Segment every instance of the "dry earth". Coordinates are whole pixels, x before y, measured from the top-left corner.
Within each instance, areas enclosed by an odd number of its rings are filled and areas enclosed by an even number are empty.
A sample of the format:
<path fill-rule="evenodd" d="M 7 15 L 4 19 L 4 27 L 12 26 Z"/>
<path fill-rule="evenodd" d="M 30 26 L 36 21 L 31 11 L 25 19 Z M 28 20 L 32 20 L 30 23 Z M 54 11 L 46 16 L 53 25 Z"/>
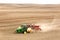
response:
<path fill-rule="evenodd" d="M 25 34 L 19 34 L 15 33 L 16 28 L 21 24 L 24 23 L 38 23 L 36 22 L 41 23 L 49 23 L 53 22 L 53 19 L 57 19 L 59 20 L 56 21 L 60 23 L 59 19 L 60 20 L 60 5 L 56 4 L 58 5 L 41 5 L 35 4 L 37 5 L 31 4 L 0 4 L 0 40 L 60 40 L 60 30 L 56 30 L 48 32 L 42 32 L 44 33 L 40 32 L 27 34 L 23 35 Z M 56 24 L 57 24 L 57 23 L 56 22 Z"/>

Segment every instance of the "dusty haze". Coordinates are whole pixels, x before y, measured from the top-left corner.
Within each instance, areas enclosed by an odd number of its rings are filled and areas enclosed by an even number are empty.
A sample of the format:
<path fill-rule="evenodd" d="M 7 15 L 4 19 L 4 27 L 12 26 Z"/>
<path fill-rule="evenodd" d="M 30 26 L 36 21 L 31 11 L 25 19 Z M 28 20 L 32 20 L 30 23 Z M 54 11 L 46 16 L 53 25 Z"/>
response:
<path fill-rule="evenodd" d="M 31 4 L 0 4 L 0 40 L 60 40 L 60 28 L 59 30 L 60 26 L 59 23 L 60 25 L 60 5 L 56 4 L 58 5 L 41 5 L 35 4 L 37 5 Z M 23 23 L 31 23 L 44 24 L 42 25 L 49 24 L 46 26 L 46 30 L 48 26 L 50 28 L 55 28 L 55 30 L 46 32 L 40 32 L 28 34 L 24 35 L 25 34 L 19 34 L 15 33 L 16 28 L 21 24 Z M 56 25 L 56 29 L 55 27 Z"/>

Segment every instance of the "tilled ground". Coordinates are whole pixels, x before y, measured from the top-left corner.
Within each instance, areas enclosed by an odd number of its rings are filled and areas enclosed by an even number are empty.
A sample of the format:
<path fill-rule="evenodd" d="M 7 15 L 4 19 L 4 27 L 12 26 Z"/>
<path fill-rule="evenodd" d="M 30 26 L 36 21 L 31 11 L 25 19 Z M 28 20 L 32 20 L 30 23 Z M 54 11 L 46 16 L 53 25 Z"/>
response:
<path fill-rule="evenodd" d="M 14 5 L 16 4 L 12 5 L 11 4 L 7 5 L 9 4 L 2 5 L 4 4 L 0 5 L 0 40 L 60 40 L 60 28 L 59 30 L 55 30 L 48 32 L 37 32 L 26 34 L 19 34 L 15 33 L 16 28 L 21 24 L 24 23 L 49 23 L 53 22 L 53 19 L 60 19 L 60 6 L 58 5 Z M 59 22 L 60 24 L 60 21 L 56 20 Z"/>

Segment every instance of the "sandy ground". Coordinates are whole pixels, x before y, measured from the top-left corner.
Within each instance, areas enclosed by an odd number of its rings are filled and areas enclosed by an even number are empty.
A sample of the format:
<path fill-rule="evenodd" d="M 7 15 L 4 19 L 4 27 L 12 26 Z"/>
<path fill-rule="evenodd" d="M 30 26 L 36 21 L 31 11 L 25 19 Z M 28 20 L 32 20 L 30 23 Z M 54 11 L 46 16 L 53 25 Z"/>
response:
<path fill-rule="evenodd" d="M 56 25 L 60 26 L 59 24 L 60 22 L 60 5 L 36 5 L 28 4 L 30 5 L 26 4 L 27 5 L 19 4 L 21 5 L 17 4 L 19 5 L 15 4 L 0 4 L 0 40 L 60 40 L 60 28 L 59 30 L 55 30 L 46 32 L 38 32 L 27 34 L 19 34 L 15 33 L 16 28 L 21 24 L 24 23 L 52 23 L 53 21 L 54 25 Z M 53 20 L 56 19 L 55 21 Z M 53 28 L 54 28 L 54 27 L 53 26 Z"/>

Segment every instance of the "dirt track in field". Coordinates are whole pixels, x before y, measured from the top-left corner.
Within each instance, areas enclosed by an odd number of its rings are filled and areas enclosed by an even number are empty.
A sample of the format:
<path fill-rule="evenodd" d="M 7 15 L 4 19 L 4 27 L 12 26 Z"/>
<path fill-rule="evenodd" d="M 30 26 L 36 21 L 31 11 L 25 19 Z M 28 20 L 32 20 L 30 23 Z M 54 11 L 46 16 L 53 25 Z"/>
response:
<path fill-rule="evenodd" d="M 52 23 L 54 19 L 59 19 L 57 20 L 56 20 L 55 24 L 59 24 L 60 22 L 60 5 L 34 5 L 30 4 L 29 5 L 27 4 L 26 4 L 22 5 L 24 4 L 19 5 L 15 4 L 0 4 L 0 40 L 60 40 L 60 29 L 58 30 L 56 30 L 48 32 L 42 32 L 32 33 L 24 35 L 25 34 L 19 34 L 15 33 L 16 28 L 21 24 L 24 23 Z M 59 23 L 56 23 L 57 22 Z M 60 28 L 60 25 L 59 26 Z"/>

